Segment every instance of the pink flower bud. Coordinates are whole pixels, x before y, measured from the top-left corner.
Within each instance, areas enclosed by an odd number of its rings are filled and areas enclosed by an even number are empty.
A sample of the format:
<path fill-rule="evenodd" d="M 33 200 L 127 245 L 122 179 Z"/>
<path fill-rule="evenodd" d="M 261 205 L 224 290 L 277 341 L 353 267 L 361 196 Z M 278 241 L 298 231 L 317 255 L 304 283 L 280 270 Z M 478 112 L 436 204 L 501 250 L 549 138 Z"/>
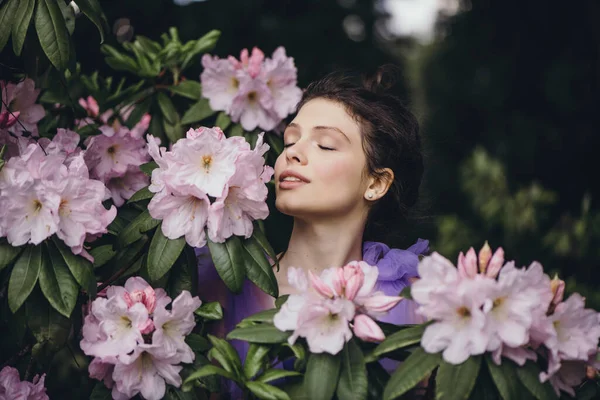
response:
<path fill-rule="evenodd" d="M 378 295 L 376 294 L 365 299 L 363 306 L 368 313 L 372 312 L 375 313 L 387 312 L 398 304 L 404 297 L 396 296 Z"/>
<path fill-rule="evenodd" d="M 488 266 L 488 264 L 492 256 L 492 251 L 487 241 L 486 241 L 484 245 L 481 249 L 478 256 L 479 264 L 479 271 L 482 275 L 485 273 Z"/>
<path fill-rule="evenodd" d="M 13 126 L 17 121 L 20 114 L 20 111 L 15 111 L 11 112 L 7 110 L 0 113 L 0 129 L 7 129 Z"/>
<path fill-rule="evenodd" d="M 336 295 L 342 295 L 344 292 L 346 284 L 346 281 L 343 268 L 338 268 L 335 270 L 336 276 L 335 280 L 334 278 L 332 284 Z"/>
<path fill-rule="evenodd" d="M 153 313 L 154 310 L 156 306 L 156 297 L 154 289 L 150 286 L 149 286 L 144 289 L 144 293 L 143 302 L 147 309 L 149 314 Z"/>
<path fill-rule="evenodd" d="M 248 73 L 252 78 L 256 78 L 260 73 L 262 65 L 264 58 L 264 54 L 261 50 L 254 46 L 251 56 L 248 60 Z"/>
<path fill-rule="evenodd" d="M 148 334 L 154 331 L 155 329 L 155 327 L 151 318 L 148 318 L 142 325 L 137 328 L 139 328 L 141 333 L 144 334 Z"/>
<path fill-rule="evenodd" d="M 559 279 L 557 275 L 555 275 L 555 276 L 551 281 L 550 286 L 551 284 L 551 289 L 553 294 L 552 305 L 556 306 L 557 305 L 563 301 L 565 288 L 565 283 L 563 280 Z"/>
<path fill-rule="evenodd" d="M 353 264 L 348 264 L 342 268 L 345 284 L 344 294 L 347 299 L 352 300 L 355 298 L 358 292 L 361 288 L 364 282 L 364 273 L 357 262 Z"/>
<path fill-rule="evenodd" d="M 311 282 L 312 285 L 319 294 L 325 297 L 329 298 L 333 298 L 334 294 L 331 288 L 317 276 L 311 271 L 309 269 L 309 278 Z"/>
<path fill-rule="evenodd" d="M 485 274 L 488 277 L 492 278 L 496 278 L 498 274 L 504 263 L 504 251 L 501 247 L 497 248 L 488 264 Z"/>
<path fill-rule="evenodd" d="M 465 257 L 462 252 L 459 254 L 458 265 L 458 269 L 459 275 L 463 278 L 474 278 L 477 273 L 478 269 L 477 264 L 477 257 L 475 251 L 471 246 Z"/>
<path fill-rule="evenodd" d="M 371 342 L 380 342 L 384 340 L 385 336 L 383 332 L 376 322 L 368 316 L 364 314 L 359 314 L 354 318 L 353 327 L 354 334 L 358 337 L 364 341 Z"/>

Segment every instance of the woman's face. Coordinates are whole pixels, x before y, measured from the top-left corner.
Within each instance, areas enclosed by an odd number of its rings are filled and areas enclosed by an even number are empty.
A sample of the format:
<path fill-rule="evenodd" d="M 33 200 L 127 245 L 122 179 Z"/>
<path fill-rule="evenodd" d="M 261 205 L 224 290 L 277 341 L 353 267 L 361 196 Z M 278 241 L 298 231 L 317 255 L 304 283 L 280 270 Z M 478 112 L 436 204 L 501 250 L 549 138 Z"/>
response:
<path fill-rule="evenodd" d="M 366 213 L 367 206 L 364 197 L 368 184 L 364 178 L 366 160 L 362 145 L 362 137 L 359 125 L 355 119 L 349 115 L 341 104 L 327 99 L 318 98 L 309 101 L 300 109 L 297 115 L 284 132 L 285 149 L 275 163 L 276 206 L 281 212 L 296 217 L 307 219 L 314 217 L 333 218 L 356 213 Z"/>

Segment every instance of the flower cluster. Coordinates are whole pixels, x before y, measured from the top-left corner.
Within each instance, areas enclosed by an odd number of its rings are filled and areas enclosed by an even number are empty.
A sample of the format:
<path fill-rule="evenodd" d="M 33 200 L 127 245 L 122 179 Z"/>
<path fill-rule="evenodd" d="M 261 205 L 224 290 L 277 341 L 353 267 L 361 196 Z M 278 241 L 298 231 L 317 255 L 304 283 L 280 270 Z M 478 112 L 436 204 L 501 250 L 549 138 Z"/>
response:
<path fill-rule="evenodd" d="M 99 106 L 93 97 L 90 96 L 86 99 L 80 99 L 79 104 L 87 111 L 89 116 L 104 124 L 99 128 L 102 134 L 90 137 L 85 141 L 86 149 L 85 159 L 90 171 L 90 176 L 103 182 L 109 190 L 114 204 L 119 207 L 137 191 L 148 185 L 149 181 L 148 177 L 140 170 L 139 166 L 151 160 L 143 137 L 149 126 L 151 118 L 148 114 L 144 115 L 139 123 L 130 130 L 126 127 L 121 125 L 117 118 L 109 126 L 109 119 L 114 115 L 111 109 L 99 115 Z M 92 122 L 89 118 L 81 121 L 88 123 Z M 132 108 L 127 108 L 126 113 L 130 113 Z M 126 119 L 126 114 L 121 116 Z"/>
<path fill-rule="evenodd" d="M 9 366 L 5 366 L 0 372 L 0 399 L 5 400 L 15 399 L 24 400 L 48 400 L 49 398 L 46 393 L 46 389 L 44 385 L 45 374 L 41 376 L 36 375 L 33 380 L 33 382 L 25 381 L 21 381 L 18 370 Z"/>
<path fill-rule="evenodd" d="M 250 55 L 246 48 L 241 53 L 239 61 L 231 55 L 226 59 L 204 55 L 202 61 L 204 69 L 201 75 L 203 96 L 207 98 L 212 109 L 218 111 L 224 111 L 231 117 L 234 122 L 240 122 L 243 128 L 248 131 L 254 130 L 258 127 L 265 130 L 272 130 L 285 118 L 294 111 L 302 95 L 301 89 L 297 87 L 297 71 L 292 57 L 287 57 L 284 47 L 280 47 L 275 50 L 271 58 L 265 58 L 264 53 L 255 47 Z"/>
<path fill-rule="evenodd" d="M 539 355 L 547 359 L 548 369 L 539 376 L 541 381 L 550 380 L 557 393 L 561 390 L 573 394 L 572 386 L 578 384 L 585 376 L 586 364 L 594 359 L 598 351 L 598 341 L 600 337 L 600 314 L 593 310 L 584 308 L 584 299 L 578 294 L 573 294 L 567 300 L 563 300 L 564 282 L 557 279 L 552 280 L 546 275 L 538 262 L 534 262 L 527 268 L 517 269 L 514 262 L 504 263 L 504 251 L 500 248 L 493 254 L 487 242 L 478 254 L 471 248 L 466 255 L 460 254 L 457 268 L 448 260 L 436 253 L 423 259 L 419 265 L 420 280 L 414 283 L 411 289 L 412 296 L 419 304 L 418 313 L 434 321 L 424 332 L 421 344 L 427 352 L 436 353 L 442 351 L 444 360 L 453 364 L 463 363 L 469 356 L 491 352 L 495 362 L 500 365 L 502 357 L 508 358 L 523 366 L 527 359 L 536 361 Z"/>
<path fill-rule="evenodd" d="M 152 172 L 150 191 L 156 193 L 148 205 L 148 210 L 153 218 L 162 220 L 162 231 L 167 238 L 174 239 L 185 236 L 187 243 L 195 247 L 203 247 L 206 243 L 205 228 L 208 228 L 208 235 L 213 242 L 223 242 L 232 235 L 251 237 L 253 230 L 252 220 L 263 219 L 268 216 L 268 208 L 265 201 L 268 193 L 265 183 L 269 181 L 273 173 L 272 168 L 265 165 L 263 156 L 270 147 L 263 143 L 263 134 L 260 134 L 254 149 L 241 137 L 226 138 L 219 128 L 200 128 L 195 130 L 191 129 L 187 132 L 187 137 L 179 140 L 172 147 L 171 151 L 158 147 L 158 139 L 148 136 L 149 153 L 159 166 Z"/>
<path fill-rule="evenodd" d="M 294 331 L 288 342 L 292 345 L 298 337 L 305 337 L 311 352 L 337 354 L 352 337 L 351 326 L 355 336 L 365 341 L 379 342 L 385 339 L 385 335 L 374 319 L 380 318 L 401 301 L 403 297 L 387 296 L 382 292 L 374 290 L 378 275 L 378 268 L 361 261 L 354 261 L 343 267 L 326 269 L 318 277 L 310 271 L 308 280 L 303 270 L 291 267 L 288 272 L 288 281 L 300 294 L 291 294 L 274 318 L 274 325 L 281 331 Z"/>
<path fill-rule="evenodd" d="M 112 388 L 113 399 L 129 399 L 139 394 L 148 400 L 162 399 L 165 394 L 166 383 L 179 387 L 182 381 L 179 373 L 182 368 L 179 363 L 193 363 L 195 354 L 185 341 L 185 337 L 190 334 L 195 325 L 194 312 L 202 303 L 197 297 L 192 297 L 188 291 L 184 291 L 172 301 L 163 289 L 153 289 L 146 281 L 139 277 L 132 277 L 127 280 L 124 286 L 110 286 L 106 292 L 106 298 L 98 296 L 91 306 L 91 313 L 86 316 L 83 327 L 83 338 L 79 345 L 86 355 L 95 357 L 89 366 L 90 377 L 103 381 L 108 388 Z"/>
<path fill-rule="evenodd" d="M 115 206 L 108 210 L 101 203 L 108 198 L 108 191 L 103 183 L 90 178 L 83 153 L 78 147 L 79 135 L 74 132 L 59 128 L 53 140 L 40 139 L 39 143 L 30 143 L 23 151 L 21 155 L 10 158 L 0 172 L 0 237 L 6 236 L 10 244 L 18 247 L 27 243 L 38 244 L 55 233 L 75 253 L 89 257 L 83 246 L 86 236 L 107 233 L 107 227 L 116 216 Z"/>

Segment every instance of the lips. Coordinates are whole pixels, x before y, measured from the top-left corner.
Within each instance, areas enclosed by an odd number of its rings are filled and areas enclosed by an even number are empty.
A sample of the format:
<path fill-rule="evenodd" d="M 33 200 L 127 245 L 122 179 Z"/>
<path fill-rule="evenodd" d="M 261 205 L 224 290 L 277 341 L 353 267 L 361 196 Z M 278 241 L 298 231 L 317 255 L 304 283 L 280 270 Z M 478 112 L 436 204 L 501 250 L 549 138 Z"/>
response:
<path fill-rule="evenodd" d="M 306 184 L 310 183 L 309 179 L 300 174 L 290 170 L 285 170 L 279 177 L 279 189 L 293 189 Z"/>

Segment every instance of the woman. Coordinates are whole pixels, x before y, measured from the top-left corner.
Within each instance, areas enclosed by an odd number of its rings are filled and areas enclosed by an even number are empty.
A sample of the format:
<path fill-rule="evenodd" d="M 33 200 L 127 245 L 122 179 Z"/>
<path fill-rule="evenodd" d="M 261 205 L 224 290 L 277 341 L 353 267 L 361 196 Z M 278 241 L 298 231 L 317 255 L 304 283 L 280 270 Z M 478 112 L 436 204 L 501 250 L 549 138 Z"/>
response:
<path fill-rule="evenodd" d="M 395 229 L 417 199 L 423 171 L 423 165 L 417 121 L 398 99 L 388 93 L 390 72 L 382 69 L 373 80 L 364 81 L 354 76 L 332 74 L 310 85 L 305 91 L 296 116 L 284 131 L 284 150 L 275 163 L 276 208 L 295 219 L 288 248 L 280 257 L 280 269 L 276 274 L 280 295 L 292 293 L 293 289 L 287 282 L 287 272 L 290 267 L 300 267 L 318 274 L 328 267 L 344 265 L 353 260 L 363 260 L 379 268 L 378 289 L 389 295 L 398 295 L 417 275 L 418 255 L 427 251 L 428 241 L 420 240 L 407 250 L 391 249 L 384 244 L 373 241 Z M 225 318 L 218 334 L 224 335 L 242 319 L 260 310 L 274 307 L 273 299 L 247 281 L 241 294 L 232 296 L 219 280 L 206 249 L 200 249 L 200 295 L 204 300 L 221 302 L 225 309 Z M 419 323 L 412 301 L 403 300 L 382 320 L 396 324 Z M 236 343 L 238 349 L 243 356 L 247 349 L 240 343 Z"/>

